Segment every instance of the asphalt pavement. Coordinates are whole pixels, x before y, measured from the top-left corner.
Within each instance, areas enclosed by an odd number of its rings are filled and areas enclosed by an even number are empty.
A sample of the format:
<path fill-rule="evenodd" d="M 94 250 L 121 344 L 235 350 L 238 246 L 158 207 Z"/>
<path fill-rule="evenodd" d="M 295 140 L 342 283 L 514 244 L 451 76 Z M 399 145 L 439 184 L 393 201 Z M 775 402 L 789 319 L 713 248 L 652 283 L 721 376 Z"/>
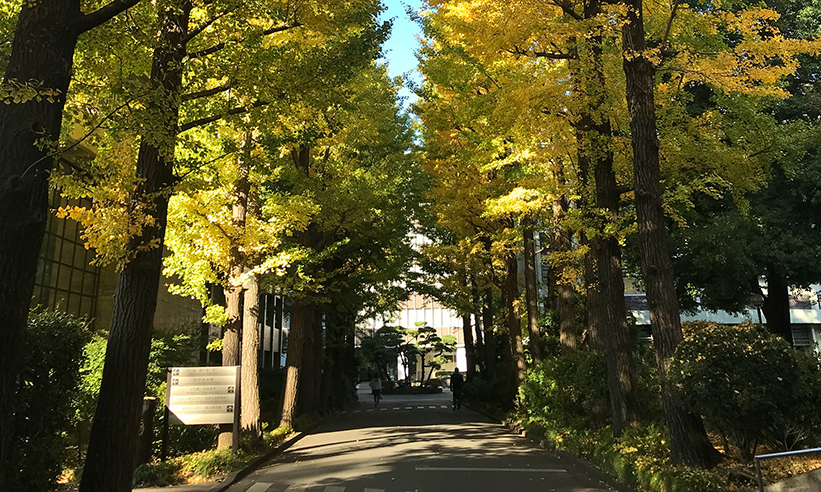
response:
<path fill-rule="evenodd" d="M 492 420 L 467 408 L 452 410 L 449 391 L 438 395 L 386 395 L 376 407 L 367 391 L 360 390 L 360 402 L 357 407 L 333 417 L 280 455 L 229 488 L 228 492 L 534 492 L 604 492 L 610 489 L 571 461 L 560 459 L 526 439 L 518 436 Z"/>

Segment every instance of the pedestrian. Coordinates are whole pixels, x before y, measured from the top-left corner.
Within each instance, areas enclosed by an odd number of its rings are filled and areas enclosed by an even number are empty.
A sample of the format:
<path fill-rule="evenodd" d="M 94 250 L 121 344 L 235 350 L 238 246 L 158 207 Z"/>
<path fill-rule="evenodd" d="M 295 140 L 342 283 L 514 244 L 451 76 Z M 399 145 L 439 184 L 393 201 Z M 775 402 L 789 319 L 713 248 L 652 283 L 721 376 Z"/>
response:
<path fill-rule="evenodd" d="M 370 381 L 369 385 L 372 391 L 375 406 L 378 405 L 379 401 L 381 398 L 382 384 L 380 376 L 377 373 Z"/>
<path fill-rule="evenodd" d="M 451 377 L 450 386 L 451 390 L 453 393 L 453 411 L 460 409 L 461 405 L 462 390 L 463 382 L 463 376 L 459 371 L 458 367 L 457 367 Z"/>

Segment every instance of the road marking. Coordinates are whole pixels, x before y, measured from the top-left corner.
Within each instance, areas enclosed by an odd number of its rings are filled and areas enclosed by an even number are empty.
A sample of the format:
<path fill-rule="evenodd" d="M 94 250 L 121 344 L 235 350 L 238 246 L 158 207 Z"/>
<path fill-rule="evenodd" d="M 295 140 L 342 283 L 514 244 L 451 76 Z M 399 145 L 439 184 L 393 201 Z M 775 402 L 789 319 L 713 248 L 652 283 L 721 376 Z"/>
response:
<path fill-rule="evenodd" d="M 379 410 L 383 411 L 387 411 L 389 409 L 384 407 Z"/>
<path fill-rule="evenodd" d="M 470 472 L 474 471 L 495 472 L 521 472 L 544 473 L 567 473 L 567 470 L 558 468 L 546 468 L 542 469 L 534 468 L 499 468 L 477 467 L 429 467 L 423 466 L 414 468 L 417 471 L 465 471 Z"/>
<path fill-rule="evenodd" d="M 412 410 L 413 407 L 411 406 L 406 406 L 405 409 L 408 410 Z"/>
<path fill-rule="evenodd" d="M 426 407 L 422 406 L 418 406 L 417 409 L 423 409 Z"/>
<path fill-rule="evenodd" d="M 372 412 L 375 410 L 373 409 L 367 409 L 366 412 Z"/>
<path fill-rule="evenodd" d="M 345 491 L 345 487 L 333 486 L 329 486 L 325 487 L 324 492 L 343 492 Z"/>
<path fill-rule="evenodd" d="M 448 408 L 448 406 L 446 405 L 440 405 L 440 408 Z"/>
<path fill-rule="evenodd" d="M 307 488 L 307 486 L 301 485 L 291 485 L 284 491 L 287 492 L 305 492 Z"/>
<path fill-rule="evenodd" d="M 401 409 L 401 407 L 393 407 L 392 410 L 397 411 Z"/>
<path fill-rule="evenodd" d="M 437 407 L 433 405 L 432 405 L 430 406 L 429 407 L 429 408 L 434 409 Z"/>
<path fill-rule="evenodd" d="M 270 483 L 258 482 L 254 484 L 249 488 L 248 488 L 246 492 L 264 492 L 268 490 L 273 483 Z"/>

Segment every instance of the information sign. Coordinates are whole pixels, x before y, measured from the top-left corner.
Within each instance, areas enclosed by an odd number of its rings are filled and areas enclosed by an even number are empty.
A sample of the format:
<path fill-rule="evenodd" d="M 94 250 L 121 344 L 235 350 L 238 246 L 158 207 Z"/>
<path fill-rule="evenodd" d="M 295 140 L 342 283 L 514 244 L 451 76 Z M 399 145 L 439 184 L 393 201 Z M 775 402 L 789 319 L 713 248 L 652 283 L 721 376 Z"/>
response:
<path fill-rule="evenodd" d="M 219 424 L 234 424 L 239 414 L 239 398 L 240 371 L 238 366 L 217 366 L 215 367 L 177 367 L 168 369 L 166 403 L 169 413 L 170 423 L 176 425 Z"/>

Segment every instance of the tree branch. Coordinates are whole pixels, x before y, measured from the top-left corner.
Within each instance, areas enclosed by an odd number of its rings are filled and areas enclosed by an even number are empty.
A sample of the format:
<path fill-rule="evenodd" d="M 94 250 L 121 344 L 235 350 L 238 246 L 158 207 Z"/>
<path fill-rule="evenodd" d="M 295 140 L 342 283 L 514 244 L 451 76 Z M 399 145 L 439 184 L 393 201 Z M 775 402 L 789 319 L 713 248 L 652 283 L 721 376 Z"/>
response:
<path fill-rule="evenodd" d="M 508 52 L 512 54 L 527 56 L 532 55 L 538 58 L 544 58 L 556 60 L 567 60 L 577 58 L 573 55 L 568 53 L 527 50 L 514 46 L 514 48 L 506 50 Z"/>
<path fill-rule="evenodd" d="M 570 16 L 574 19 L 578 21 L 584 20 L 583 16 L 576 12 L 568 2 L 561 0 L 553 0 L 553 3 L 557 6 L 561 8 L 564 13 Z"/>
<path fill-rule="evenodd" d="M 225 84 L 227 85 L 219 86 L 214 88 L 186 94 L 183 94 L 181 100 L 185 102 L 217 94 L 228 90 L 233 87 L 229 84 Z"/>
<path fill-rule="evenodd" d="M 21 176 L 25 176 L 26 173 L 39 163 L 49 158 L 55 157 L 72 149 L 86 140 L 109 119 L 122 109 L 130 105 L 130 103 L 137 98 L 132 98 L 127 101 L 116 108 L 108 114 L 97 124 L 82 137 L 80 139 L 68 146 L 45 155 L 31 164 L 22 174 Z"/>
<path fill-rule="evenodd" d="M 106 22 L 115 16 L 140 2 L 142 0 L 114 0 L 97 10 L 83 16 L 75 23 L 74 27 L 76 34 L 81 34 Z"/>
<path fill-rule="evenodd" d="M 670 17 L 668 19 L 664 35 L 660 46 L 660 50 L 663 51 L 666 47 L 671 30 L 673 21 L 675 17 L 677 9 L 680 4 L 680 0 L 673 0 L 673 3 Z"/>
<path fill-rule="evenodd" d="M 236 10 L 239 7 L 237 6 L 232 9 L 227 10 L 219 13 L 215 15 L 209 19 L 201 25 L 193 29 L 182 39 L 181 44 L 186 44 L 215 22 L 224 16 Z"/>
<path fill-rule="evenodd" d="M 220 120 L 228 116 L 245 113 L 257 107 L 261 107 L 270 104 L 266 101 L 257 101 L 247 106 L 237 107 L 229 110 L 224 113 L 198 119 L 182 125 L 179 128 L 179 133 Z"/>
<path fill-rule="evenodd" d="M 203 57 L 219 51 L 226 47 L 226 42 L 222 42 L 208 48 L 188 54 L 188 59 L 194 59 Z M 286 24 L 274 27 L 259 33 L 264 36 L 298 27 L 302 25 L 301 23 L 295 23 L 293 24 Z M 235 42 L 241 42 L 248 38 L 241 38 Z"/>

